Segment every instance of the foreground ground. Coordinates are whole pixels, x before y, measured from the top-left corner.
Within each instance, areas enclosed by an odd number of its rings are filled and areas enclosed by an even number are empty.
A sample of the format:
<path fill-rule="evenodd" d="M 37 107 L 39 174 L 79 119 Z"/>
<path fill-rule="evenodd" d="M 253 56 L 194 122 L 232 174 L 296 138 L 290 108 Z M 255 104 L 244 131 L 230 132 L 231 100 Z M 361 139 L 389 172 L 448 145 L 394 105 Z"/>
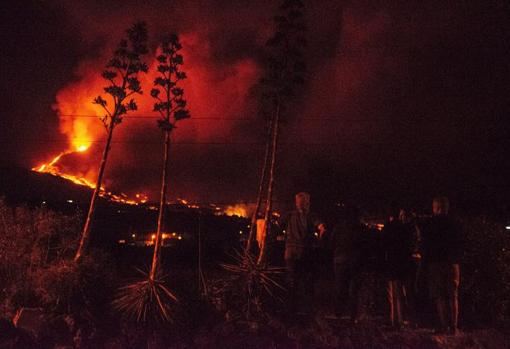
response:
<path fill-rule="evenodd" d="M 173 323 L 148 328 L 125 319 L 110 306 L 119 287 L 140 276 L 133 266 L 142 266 L 150 259 L 151 250 L 115 251 L 113 260 L 92 258 L 93 272 L 85 278 L 86 282 L 75 280 L 75 274 L 65 272 L 73 269 L 64 263 L 64 268 L 43 269 L 45 277 L 51 276 L 43 291 L 52 291 L 54 285 L 76 285 L 77 294 L 71 293 L 72 289 L 58 287 L 54 301 L 44 309 L 36 302 L 29 306 L 25 301 L 20 307 L 28 306 L 39 307 L 42 313 L 39 323 L 40 330 L 36 336 L 31 331 L 35 326 L 13 326 L 12 319 L 20 306 L 10 307 L 13 311 L 0 314 L 0 348 L 127 348 L 263 348 L 430 348 L 446 349 L 469 348 L 509 348 L 510 331 L 503 328 L 508 322 L 487 321 L 482 315 L 483 311 L 490 313 L 489 320 L 494 319 L 494 313 L 500 306 L 505 314 L 504 302 L 489 308 L 486 305 L 493 299 L 487 291 L 493 290 L 495 283 L 473 283 L 478 286 L 490 286 L 481 295 L 482 303 L 473 303 L 472 291 L 461 293 L 461 327 L 463 332 L 457 337 L 435 335 L 429 327 L 431 323 L 431 306 L 426 302 L 421 306 L 419 316 L 423 323 L 423 328 L 394 331 L 384 326 L 384 294 L 383 280 L 375 274 L 366 281 L 367 299 L 367 316 L 364 322 L 353 327 L 347 319 L 335 319 L 331 317 L 333 286 L 330 272 L 322 270 L 322 279 L 317 281 L 314 301 L 314 316 L 307 318 L 302 317 L 282 320 L 282 303 L 269 307 L 271 313 L 264 320 L 252 321 L 243 320 L 242 302 L 228 303 L 226 294 L 235 299 L 241 299 L 247 293 L 239 289 L 234 292 L 215 292 L 215 285 L 224 284 L 232 275 L 219 266 L 220 261 L 212 259 L 204 262 L 204 273 L 209 292 L 207 297 L 199 286 L 197 265 L 185 260 L 186 251 L 168 251 L 163 259 L 169 287 L 180 299 L 173 309 Z M 67 294 L 71 295 L 68 306 L 62 306 L 61 298 Z M 67 284 L 64 277 L 71 279 Z"/>
<path fill-rule="evenodd" d="M 352 327 L 346 318 L 334 319 L 319 313 L 312 318 L 299 318 L 291 324 L 274 319 L 256 322 L 240 321 L 230 321 L 212 316 L 204 311 L 203 318 L 194 323 L 177 323 L 166 325 L 162 328 L 149 331 L 145 328 L 131 323 L 122 323 L 119 328 L 99 331 L 92 340 L 86 340 L 76 333 L 73 338 L 36 338 L 27 331 L 7 325 L 3 323 L 0 332 L 0 348 L 109 348 L 113 349 L 136 348 L 238 348 L 246 349 L 257 348 L 335 348 L 350 349 L 358 348 L 445 349 L 471 348 L 476 349 L 509 348 L 510 336 L 501 330 L 485 329 L 464 330 L 457 336 L 435 335 L 431 329 L 404 329 L 397 331 L 385 327 L 383 319 L 379 317 L 370 317 L 361 324 Z"/>

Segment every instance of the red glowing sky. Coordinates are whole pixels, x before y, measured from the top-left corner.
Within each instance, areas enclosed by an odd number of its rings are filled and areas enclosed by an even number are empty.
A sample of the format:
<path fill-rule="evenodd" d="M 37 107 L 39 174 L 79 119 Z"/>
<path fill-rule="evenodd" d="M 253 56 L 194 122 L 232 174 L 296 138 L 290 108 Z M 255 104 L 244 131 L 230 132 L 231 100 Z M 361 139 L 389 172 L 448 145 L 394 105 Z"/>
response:
<path fill-rule="evenodd" d="M 276 200 L 285 200 L 296 190 L 309 190 L 327 199 L 384 200 L 393 195 L 424 198 L 438 191 L 490 200 L 499 192 L 510 169 L 502 160 L 506 155 L 497 149 L 508 147 L 508 123 L 501 118 L 508 110 L 509 56 L 508 41 L 508 10 L 503 1 L 453 2 L 433 1 L 324 1 L 308 2 L 309 45 L 305 53 L 309 69 L 308 80 L 285 117 Z M 13 0 L 6 8 L 3 66 L 12 67 L 2 78 L 4 132 L 9 141 L 2 151 L 4 163 L 30 167 L 46 160 L 68 147 L 74 136 L 94 142 L 89 152 L 66 159 L 62 166 L 91 177 L 97 164 L 104 132 L 99 121 L 92 118 L 70 118 L 67 114 L 95 114 L 90 100 L 101 91 L 100 72 L 116 43 L 134 20 L 145 20 L 149 25 L 152 55 L 160 37 L 170 31 L 179 33 L 184 46 L 185 66 L 189 79 L 184 86 L 193 119 L 182 122 L 174 134 L 176 143 L 172 150 L 172 197 L 186 197 L 196 201 L 226 201 L 253 200 L 263 147 L 264 122 L 257 116 L 257 102 L 250 92 L 261 73 L 263 43 L 270 34 L 275 1 L 152 1 L 141 3 L 134 1 L 32 2 L 20 12 L 20 5 Z M 117 128 L 105 185 L 131 193 L 141 191 L 156 193 L 159 175 L 161 149 L 160 136 L 154 120 L 127 119 Z M 140 115 L 151 115 L 152 102 L 147 94 L 139 98 Z M 147 93 L 152 79 L 150 75 L 141 80 Z M 153 55 L 147 59 L 153 65 Z"/>

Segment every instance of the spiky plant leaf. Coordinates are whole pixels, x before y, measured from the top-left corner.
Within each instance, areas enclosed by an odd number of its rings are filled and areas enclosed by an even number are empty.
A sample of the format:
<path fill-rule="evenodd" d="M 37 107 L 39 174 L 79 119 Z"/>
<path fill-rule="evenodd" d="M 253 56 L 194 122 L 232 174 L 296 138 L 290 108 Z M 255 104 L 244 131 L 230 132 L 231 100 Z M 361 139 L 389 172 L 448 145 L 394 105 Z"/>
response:
<path fill-rule="evenodd" d="M 274 267 L 257 263 L 257 259 L 250 254 L 244 254 L 237 252 L 233 257 L 236 262 L 231 264 L 220 264 L 224 269 L 230 272 L 232 277 L 231 282 L 226 286 L 236 290 L 232 292 L 247 297 L 243 299 L 244 304 L 241 304 L 244 315 L 247 319 L 252 319 L 254 315 L 263 318 L 267 317 L 267 311 L 264 307 L 267 300 L 275 300 L 278 302 L 284 302 L 279 293 L 286 292 L 286 289 L 280 280 L 285 272 L 285 268 L 279 267 Z M 228 293 L 230 290 L 223 290 Z"/>
<path fill-rule="evenodd" d="M 173 294 L 167 286 L 164 275 L 160 273 L 156 273 L 154 280 L 151 280 L 148 273 L 139 270 L 143 275 L 143 279 L 139 281 L 135 281 L 127 285 L 120 288 L 116 298 L 113 302 L 113 308 L 126 317 L 143 323 L 152 322 L 167 322 L 172 321 L 171 312 L 171 305 L 178 302 L 177 297 Z"/>

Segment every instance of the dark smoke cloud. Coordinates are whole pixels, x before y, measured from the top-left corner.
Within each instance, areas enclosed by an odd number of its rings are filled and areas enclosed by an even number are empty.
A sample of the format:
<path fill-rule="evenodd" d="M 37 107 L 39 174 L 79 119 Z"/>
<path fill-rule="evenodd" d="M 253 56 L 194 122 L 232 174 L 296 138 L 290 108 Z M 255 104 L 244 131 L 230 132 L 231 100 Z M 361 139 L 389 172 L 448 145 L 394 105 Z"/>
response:
<path fill-rule="evenodd" d="M 501 118 L 509 110 L 508 29 L 508 9 L 503 1 L 325 1 L 308 1 L 309 45 L 305 52 L 309 69 L 307 83 L 285 117 L 278 172 L 277 201 L 286 202 L 296 190 L 310 190 L 318 201 L 345 199 L 360 203 L 388 202 L 396 198 L 423 203 L 436 192 L 445 192 L 469 205 L 490 202 L 508 203 L 502 184 L 510 169 L 501 150 L 508 146 L 508 123 Z M 58 1 L 36 6 L 57 14 L 60 31 L 54 40 L 69 42 L 72 53 L 57 47 L 47 48 L 66 57 L 65 72 L 46 82 L 54 94 L 99 74 L 109 54 L 126 28 L 136 19 L 148 21 L 154 51 L 162 34 L 171 31 L 180 33 L 186 46 L 185 59 L 189 77 L 186 87 L 194 117 L 257 118 L 257 100 L 248 93 L 261 74 L 263 43 L 271 34 L 271 19 L 278 1 L 157 1 L 143 2 L 131 1 Z M 264 145 L 194 145 L 176 144 L 172 150 L 172 195 L 199 201 L 220 201 L 253 200 Z M 152 122 L 127 121 L 118 128 L 117 140 L 130 139 L 133 143 L 115 143 L 107 174 L 107 184 L 130 193 L 142 190 L 154 194 L 158 187 L 161 148 L 159 133 Z M 261 142 L 265 128 L 264 121 L 196 121 L 188 120 L 175 133 L 176 142 Z M 48 155 L 47 151 L 27 146 L 25 151 L 35 163 Z M 47 110 L 39 112 L 50 121 L 56 134 L 56 118 Z M 56 70 L 46 56 L 48 70 Z M 70 73 L 71 61 L 75 76 Z"/>

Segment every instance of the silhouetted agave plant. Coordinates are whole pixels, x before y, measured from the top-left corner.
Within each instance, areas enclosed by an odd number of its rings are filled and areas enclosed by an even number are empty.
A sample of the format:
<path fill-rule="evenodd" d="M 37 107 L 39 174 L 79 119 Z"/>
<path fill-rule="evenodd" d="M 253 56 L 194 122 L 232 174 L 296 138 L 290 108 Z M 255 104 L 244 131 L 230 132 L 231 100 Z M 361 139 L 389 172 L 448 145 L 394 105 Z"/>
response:
<path fill-rule="evenodd" d="M 232 277 L 228 286 L 235 295 L 243 304 L 239 304 L 247 319 L 251 319 L 255 314 L 262 315 L 266 314 L 264 307 L 264 300 L 270 298 L 282 302 L 279 293 L 286 291 L 286 289 L 279 280 L 285 271 L 285 268 L 265 265 L 261 265 L 253 255 L 237 252 L 234 257 L 235 261 L 233 264 L 220 264 L 224 269 L 230 272 Z"/>
<path fill-rule="evenodd" d="M 144 323 L 151 322 L 171 321 L 171 309 L 170 305 L 178 301 L 177 297 L 170 291 L 165 282 L 165 276 L 158 271 L 152 280 L 148 273 L 138 269 L 143 275 L 142 280 L 134 282 L 126 286 L 120 288 L 116 298 L 113 303 L 114 309 L 120 312 L 128 318 Z"/>
<path fill-rule="evenodd" d="M 160 114 L 161 118 L 158 123 L 164 134 L 163 168 L 159 210 L 152 262 L 150 271 L 144 280 L 133 283 L 120 289 L 119 296 L 114 303 L 114 307 L 128 316 L 134 318 L 139 322 L 144 322 L 156 320 L 170 321 L 170 304 L 178 300 L 165 285 L 164 278 L 161 272 L 161 260 L 162 236 L 167 193 L 170 140 L 171 131 L 176 128 L 177 122 L 189 118 L 190 114 L 186 107 L 186 101 L 184 97 L 184 91 L 179 84 L 188 76 L 180 69 L 184 62 L 183 57 L 180 53 L 182 46 L 177 35 L 172 34 L 161 43 L 161 51 L 157 58 L 159 63 L 157 68 L 159 75 L 154 81 L 154 87 L 151 91 L 151 96 L 155 99 L 154 110 Z"/>

